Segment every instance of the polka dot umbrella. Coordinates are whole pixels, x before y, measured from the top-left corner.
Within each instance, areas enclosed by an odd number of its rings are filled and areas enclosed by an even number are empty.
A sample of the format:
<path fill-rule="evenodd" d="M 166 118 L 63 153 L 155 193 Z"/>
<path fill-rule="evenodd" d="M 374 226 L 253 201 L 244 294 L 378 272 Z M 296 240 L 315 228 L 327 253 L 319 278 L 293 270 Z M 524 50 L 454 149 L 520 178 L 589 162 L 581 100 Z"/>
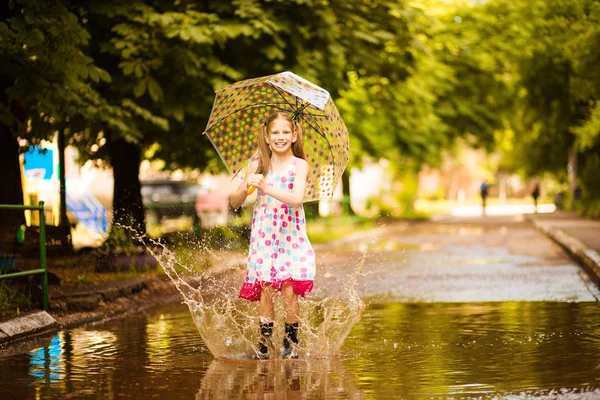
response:
<path fill-rule="evenodd" d="M 304 148 L 310 168 L 304 201 L 332 198 L 334 190 L 347 164 L 349 156 L 349 141 L 347 129 L 328 92 L 316 85 L 289 71 L 277 74 L 238 82 L 217 91 L 215 100 L 205 133 L 211 141 L 230 173 L 235 177 L 243 177 L 249 161 L 257 152 L 257 140 L 260 126 L 269 115 L 276 111 L 287 112 L 298 116 L 297 120 L 302 124 Z"/>

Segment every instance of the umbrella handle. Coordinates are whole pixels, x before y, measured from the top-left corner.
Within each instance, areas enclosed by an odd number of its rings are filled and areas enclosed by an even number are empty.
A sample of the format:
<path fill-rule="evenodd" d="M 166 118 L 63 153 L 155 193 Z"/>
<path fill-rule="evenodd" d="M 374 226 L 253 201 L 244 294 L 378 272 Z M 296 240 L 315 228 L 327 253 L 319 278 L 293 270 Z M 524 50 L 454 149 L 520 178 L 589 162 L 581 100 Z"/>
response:
<path fill-rule="evenodd" d="M 253 186 L 249 186 L 249 188 L 247 190 L 247 195 L 251 195 L 256 189 L 257 188 Z"/>

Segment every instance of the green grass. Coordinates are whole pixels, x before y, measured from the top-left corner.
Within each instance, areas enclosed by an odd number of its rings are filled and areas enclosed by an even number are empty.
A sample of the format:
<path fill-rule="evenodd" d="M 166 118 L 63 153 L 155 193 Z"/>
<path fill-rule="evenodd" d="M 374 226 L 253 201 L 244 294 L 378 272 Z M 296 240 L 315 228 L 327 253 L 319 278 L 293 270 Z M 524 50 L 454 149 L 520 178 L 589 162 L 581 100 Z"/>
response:
<path fill-rule="evenodd" d="M 18 316 L 20 312 L 30 310 L 32 307 L 32 302 L 30 293 L 9 286 L 5 283 L 0 283 L 0 318 L 11 316 Z"/>
<path fill-rule="evenodd" d="M 358 231 L 363 231 L 375 228 L 378 226 L 376 219 L 368 219 L 356 216 L 352 217 L 322 218 L 312 220 L 307 222 L 307 232 L 311 243 L 325 243 L 334 240 L 340 239 Z"/>

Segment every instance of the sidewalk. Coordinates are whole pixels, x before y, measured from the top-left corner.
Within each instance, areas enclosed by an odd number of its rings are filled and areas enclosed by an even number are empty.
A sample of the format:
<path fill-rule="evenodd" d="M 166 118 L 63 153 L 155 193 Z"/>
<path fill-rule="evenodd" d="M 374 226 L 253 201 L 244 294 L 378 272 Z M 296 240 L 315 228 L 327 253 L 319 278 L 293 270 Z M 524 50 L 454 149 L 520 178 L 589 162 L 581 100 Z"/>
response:
<path fill-rule="evenodd" d="M 596 284 L 600 285 L 600 220 L 592 220 L 583 218 L 578 216 L 574 213 L 563 211 L 558 211 L 550 214 L 534 214 L 528 217 L 536 227 L 561 246 L 569 255 L 580 263 Z"/>

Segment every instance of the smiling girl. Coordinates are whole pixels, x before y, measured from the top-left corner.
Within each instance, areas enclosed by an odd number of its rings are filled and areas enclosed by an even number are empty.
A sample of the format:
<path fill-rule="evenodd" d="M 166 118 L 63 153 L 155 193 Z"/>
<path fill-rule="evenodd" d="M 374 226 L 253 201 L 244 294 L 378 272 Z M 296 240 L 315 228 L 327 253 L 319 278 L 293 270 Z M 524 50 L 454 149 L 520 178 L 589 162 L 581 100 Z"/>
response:
<path fill-rule="evenodd" d="M 251 301 L 259 301 L 261 339 L 258 344 L 257 358 L 269 359 L 269 349 L 273 347 L 271 341 L 274 316 L 274 299 L 279 291 L 283 302 L 285 327 L 282 358 L 297 358 L 299 308 L 298 295 L 305 297 L 312 290 L 315 271 L 315 255 L 307 236 L 303 202 L 309 167 L 303 150 L 301 125 L 288 114 L 279 112 L 268 117 L 262 125 L 258 140 L 259 158 L 251 160 L 244 180 L 231 196 L 231 203 L 234 208 L 240 207 L 248 197 L 248 188 L 253 187 L 259 190 L 253 213 L 251 235 L 245 281 L 238 296 Z"/>

